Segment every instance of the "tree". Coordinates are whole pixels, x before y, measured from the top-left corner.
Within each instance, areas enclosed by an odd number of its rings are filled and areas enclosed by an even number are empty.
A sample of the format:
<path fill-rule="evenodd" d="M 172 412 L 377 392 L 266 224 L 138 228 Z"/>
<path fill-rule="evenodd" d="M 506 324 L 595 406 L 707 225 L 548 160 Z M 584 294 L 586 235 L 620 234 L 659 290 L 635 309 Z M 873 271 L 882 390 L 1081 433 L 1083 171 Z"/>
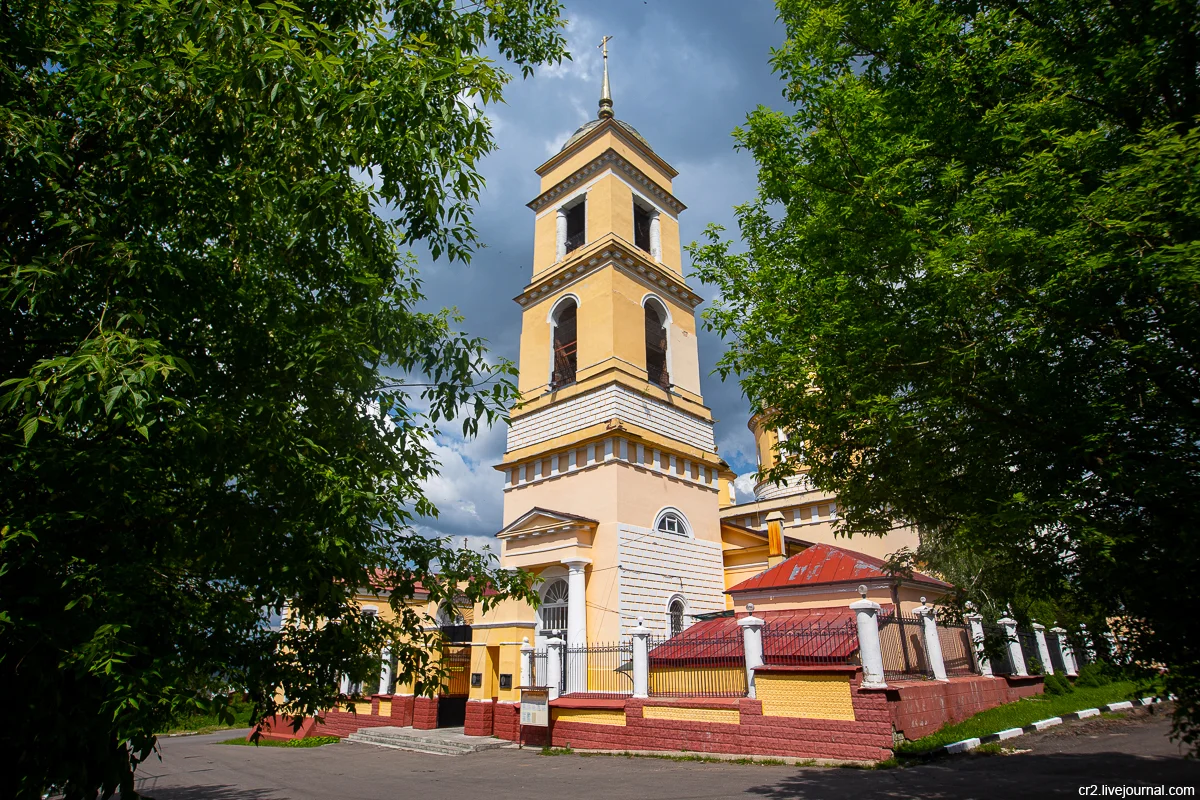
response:
<path fill-rule="evenodd" d="M 799 443 L 816 483 L 838 494 L 844 533 L 877 535 L 896 520 L 912 521 L 927 540 L 1021 571 L 1023 592 L 1067 597 L 1133 621 L 1139 660 L 1169 665 L 1168 687 L 1180 696 L 1176 731 L 1192 744 L 1200 737 L 1200 631 L 1185 590 L 1200 568 L 1196 522 L 1200 508 L 1200 280 L 1199 7 L 1183 0 L 1116 4 L 1086 0 L 1002 0 L 994 2 L 779 0 L 787 42 L 772 55 L 792 111 L 755 110 L 735 138 L 759 163 L 759 196 L 737 210 L 746 251 L 737 253 L 716 228 L 693 251 L 701 276 L 721 289 L 706 323 L 733 340 L 719 370 L 738 374 L 754 408 Z M 768 477 L 781 478 L 797 466 L 794 456 Z"/>
<path fill-rule="evenodd" d="M 361 678 L 376 668 L 381 644 L 394 641 L 400 676 L 437 677 L 414 613 L 389 626 L 362 614 L 349 602 L 356 587 L 388 585 L 398 606 L 419 581 L 438 598 L 529 596 L 523 576 L 496 569 L 495 562 L 411 533 L 412 516 L 437 513 L 420 488 L 436 466 L 428 446 L 439 422 L 457 420 L 468 435 L 503 411 L 512 396 L 511 367 L 489 361 L 483 341 L 458 332 L 449 314 L 419 312 L 420 284 L 404 245 L 422 240 L 435 256 L 468 259 L 476 239 L 468 216 L 481 184 L 478 161 L 495 146 L 480 107 L 499 101 L 509 74 L 482 53 L 492 47 L 524 72 L 565 55 L 556 0 L 387 0 L 381 3 L 210 0 L 46 3 L 15 0 L 0 20 L 0 129 L 3 139 L 0 257 L 3 296 L 0 389 L 0 697 L 6 719 L 0 745 L 12 760 L 0 779 L 3 796 L 37 797 L 52 784 L 74 797 L 133 790 L 133 768 L 152 753 L 153 735 L 177 715 L 220 708 L 227 689 L 247 690 L 260 713 L 311 714 L 337 703 L 336 674 Z M 285 602 L 304 625 L 271 627 Z"/>

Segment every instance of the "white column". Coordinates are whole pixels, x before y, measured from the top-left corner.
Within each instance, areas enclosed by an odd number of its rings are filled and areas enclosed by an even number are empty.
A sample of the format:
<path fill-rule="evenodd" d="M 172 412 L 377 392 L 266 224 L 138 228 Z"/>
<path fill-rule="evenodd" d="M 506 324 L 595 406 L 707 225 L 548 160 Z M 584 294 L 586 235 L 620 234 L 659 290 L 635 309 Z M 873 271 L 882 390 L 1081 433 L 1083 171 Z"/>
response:
<path fill-rule="evenodd" d="M 975 613 L 969 613 L 963 616 L 971 627 L 971 635 L 977 662 L 979 666 L 980 674 L 986 677 L 994 677 L 990 662 L 985 653 L 984 647 L 985 637 L 982 626 L 982 615 Z"/>
<path fill-rule="evenodd" d="M 1050 630 L 1058 636 L 1058 644 L 1067 677 L 1076 677 L 1078 673 L 1078 669 L 1070 643 L 1067 637 L 1067 632 L 1064 628 L 1056 627 Z"/>
<path fill-rule="evenodd" d="M 586 654 L 572 653 L 573 649 L 585 647 L 587 643 L 585 566 L 590 562 L 584 559 L 576 559 L 562 562 L 568 567 L 568 595 L 567 646 L 567 692 L 582 692 L 587 690 L 586 681 Z M 585 663 L 577 663 L 582 659 Z"/>
<path fill-rule="evenodd" d="M 756 697 L 755 681 L 754 677 L 756 668 L 763 665 L 762 628 L 765 622 L 761 619 L 753 616 L 753 604 L 747 604 L 747 611 L 752 615 L 739 619 L 737 624 L 741 627 L 743 633 L 745 664 L 748 692 L 748 697 L 752 699 Z"/>
<path fill-rule="evenodd" d="M 926 598 L 921 598 L 922 605 L 916 610 L 916 614 L 921 617 L 926 653 L 935 679 L 941 681 L 949 680 L 944 665 L 944 660 L 940 644 L 940 638 L 936 624 L 933 607 L 926 605 Z"/>
<path fill-rule="evenodd" d="M 348 695 L 350 692 L 351 683 L 348 675 L 343 674 L 340 678 L 339 685 L 339 690 L 342 695 Z"/>
<path fill-rule="evenodd" d="M 1092 639 L 1088 632 L 1086 624 L 1080 623 L 1079 627 L 1085 652 L 1091 664 L 1096 661 L 1096 653 Z"/>
<path fill-rule="evenodd" d="M 633 656 L 632 662 L 633 676 L 633 698 L 648 698 L 648 641 L 651 631 L 644 624 L 644 620 L 639 617 L 637 627 L 632 630 Z"/>
<path fill-rule="evenodd" d="M 555 637 L 547 640 L 547 673 L 546 680 L 549 700 L 558 699 L 563 665 L 563 653 L 564 643 L 562 639 Z"/>
<path fill-rule="evenodd" d="M 1024 676 L 1028 675 L 1021 647 L 1016 635 L 1017 624 L 1014 619 L 1007 617 L 997 620 L 1004 630 L 1006 642 L 1014 676 Z"/>
<path fill-rule="evenodd" d="M 661 262 L 662 258 L 661 235 L 661 228 L 659 212 L 653 212 L 650 217 L 650 227 L 649 234 L 651 255 L 657 262 Z"/>
<path fill-rule="evenodd" d="M 567 218 L 564 210 L 558 209 L 556 219 L 556 262 L 561 261 L 565 258 L 566 253 L 567 233 Z"/>
<path fill-rule="evenodd" d="M 1043 674 L 1049 675 L 1054 673 L 1053 663 L 1045 635 L 1045 626 L 1035 622 L 1032 626 L 1034 631 L 1038 649 L 1039 659 L 1042 663 L 1043 667 Z"/>
<path fill-rule="evenodd" d="M 865 587 L 860 587 L 861 599 L 848 607 L 855 612 L 858 633 L 860 657 L 863 669 L 862 688 L 881 688 L 886 686 L 878 625 L 877 613 L 882 609 L 880 605 L 865 598 Z"/>
<path fill-rule="evenodd" d="M 392 662 L 392 652 L 390 647 L 384 647 L 381 654 L 382 666 L 378 692 L 380 694 L 390 694 L 393 673 Z"/>
<path fill-rule="evenodd" d="M 531 645 L 528 637 L 523 637 L 522 644 L 520 648 L 521 659 L 520 664 L 520 687 L 530 687 L 533 675 L 533 659 L 534 649 Z"/>

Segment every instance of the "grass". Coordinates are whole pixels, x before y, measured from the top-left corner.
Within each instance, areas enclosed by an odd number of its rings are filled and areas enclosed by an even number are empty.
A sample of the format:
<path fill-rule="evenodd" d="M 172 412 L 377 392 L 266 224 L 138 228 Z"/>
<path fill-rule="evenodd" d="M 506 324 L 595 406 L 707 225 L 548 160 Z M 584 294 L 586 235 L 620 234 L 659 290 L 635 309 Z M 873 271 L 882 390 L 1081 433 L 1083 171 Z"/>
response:
<path fill-rule="evenodd" d="M 1101 687 L 1089 688 L 1077 688 L 1069 694 L 1054 696 L 1045 695 L 1023 699 L 982 712 L 964 721 L 946 726 L 931 735 L 899 745 L 896 749 L 897 755 L 910 757 L 926 755 L 944 745 L 1013 728 L 1024 727 L 1034 722 L 1089 708 L 1094 708 L 1108 703 L 1135 698 L 1139 695 L 1138 684 L 1127 681 L 1118 681 Z"/>
<path fill-rule="evenodd" d="M 333 736 L 318 736 L 301 739 L 285 740 L 275 740 L 261 739 L 256 742 L 250 741 L 241 736 L 221 742 L 221 744 L 247 746 L 303 748 L 316 747 L 339 742 L 341 737 Z"/>
<path fill-rule="evenodd" d="M 235 698 L 230 705 L 230 709 L 233 713 L 233 721 L 223 720 L 215 714 L 201 715 L 191 715 L 178 719 L 168 730 L 160 732 L 160 735 L 167 734 L 194 733 L 208 733 L 239 728 L 249 728 L 251 724 L 250 719 L 252 707 L 250 703 Z"/>

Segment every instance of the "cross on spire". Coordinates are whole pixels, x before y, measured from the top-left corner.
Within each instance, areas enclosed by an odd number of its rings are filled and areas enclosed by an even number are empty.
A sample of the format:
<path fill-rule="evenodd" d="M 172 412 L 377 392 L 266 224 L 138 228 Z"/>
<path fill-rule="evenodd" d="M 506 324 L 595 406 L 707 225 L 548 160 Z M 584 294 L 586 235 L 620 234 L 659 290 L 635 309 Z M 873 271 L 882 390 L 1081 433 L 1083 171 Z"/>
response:
<path fill-rule="evenodd" d="M 602 40 L 599 46 L 603 54 L 603 78 L 602 91 L 599 103 L 599 112 L 598 116 L 601 118 L 611 118 L 614 116 L 612 108 L 613 104 L 611 96 L 608 72 L 608 59 L 607 42 L 614 37 L 605 35 Z"/>

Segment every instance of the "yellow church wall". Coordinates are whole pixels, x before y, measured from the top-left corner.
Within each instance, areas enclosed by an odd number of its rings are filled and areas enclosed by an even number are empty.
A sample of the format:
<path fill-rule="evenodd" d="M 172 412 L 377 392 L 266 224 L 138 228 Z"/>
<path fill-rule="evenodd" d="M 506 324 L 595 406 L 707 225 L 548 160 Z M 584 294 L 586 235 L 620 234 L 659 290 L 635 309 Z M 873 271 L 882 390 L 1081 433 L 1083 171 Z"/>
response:
<path fill-rule="evenodd" d="M 610 148 L 666 191 L 672 192 L 672 176 L 656 161 L 642 153 L 639 146 L 634 146 L 614 131 L 608 130 L 593 141 L 567 155 L 562 160 L 560 153 L 554 156 L 538 168 L 537 172 L 541 177 L 539 194 L 546 192 L 584 167 Z"/>
<path fill-rule="evenodd" d="M 624 466 L 620 468 L 617 502 L 617 512 L 622 523 L 651 528 L 659 511 L 666 507 L 674 507 L 684 514 L 692 528 L 694 538 L 714 542 L 721 542 L 720 526 L 718 521 L 716 493 L 711 490 L 668 477 L 660 473 Z"/>
<path fill-rule="evenodd" d="M 673 217 L 665 213 L 660 215 L 661 259 L 661 263 L 679 275 L 683 275 L 679 229 L 679 222 Z"/>
<path fill-rule="evenodd" d="M 578 722 L 616 726 L 626 726 L 625 710 L 614 710 L 571 708 L 551 708 L 552 719 L 556 722 Z"/>
<path fill-rule="evenodd" d="M 703 672 L 705 677 L 701 683 L 712 691 L 733 694 L 745 687 L 745 666 L 735 666 L 711 668 L 683 667 L 663 667 L 655 666 L 652 660 L 648 677 L 650 693 L 655 695 L 666 694 L 674 694 L 685 695 L 693 690 L 697 683 L 696 672 Z"/>
<path fill-rule="evenodd" d="M 555 207 L 535 218 L 533 275 L 535 276 L 556 264 L 557 252 L 557 207 Z"/>

